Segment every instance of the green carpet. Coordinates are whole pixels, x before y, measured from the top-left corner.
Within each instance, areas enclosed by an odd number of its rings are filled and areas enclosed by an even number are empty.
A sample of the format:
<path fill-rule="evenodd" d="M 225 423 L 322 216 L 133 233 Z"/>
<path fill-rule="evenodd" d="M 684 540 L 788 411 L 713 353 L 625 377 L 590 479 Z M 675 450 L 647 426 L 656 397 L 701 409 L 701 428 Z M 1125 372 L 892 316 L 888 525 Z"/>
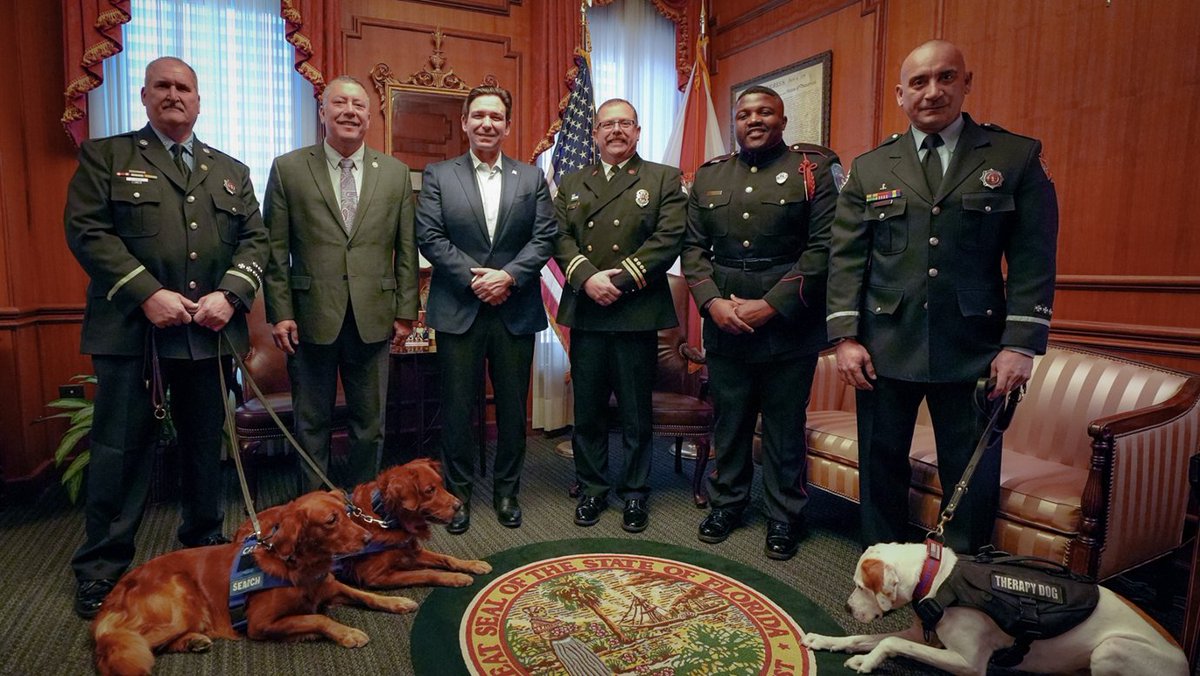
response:
<path fill-rule="evenodd" d="M 626 553 L 677 561 L 699 567 L 734 579 L 767 597 L 792 618 L 803 631 L 839 635 L 845 632 L 832 618 L 812 601 L 780 581 L 758 570 L 722 557 L 693 549 L 652 541 L 609 538 L 550 541 L 513 548 L 486 557 L 493 566 L 492 574 L 477 577 L 475 584 L 465 588 L 440 588 L 431 592 L 423 603 L 414 623 L 411 638 L 413 671 L 419 676 L 451 676 L 469 674 L 459 644 L 460 625 L 464 614 L 478 593 L 493 581 L 518 568 L 536 561 L 577 554 L 602 553 Z M 814 655 L 819 674 L 850 673 L 842 667 L 845 655 L 817 651 Z M 691 672 L 687 670 L 674 670 L 676 676 Z M 759 668 L 747 673 L 760 673 Z"/>

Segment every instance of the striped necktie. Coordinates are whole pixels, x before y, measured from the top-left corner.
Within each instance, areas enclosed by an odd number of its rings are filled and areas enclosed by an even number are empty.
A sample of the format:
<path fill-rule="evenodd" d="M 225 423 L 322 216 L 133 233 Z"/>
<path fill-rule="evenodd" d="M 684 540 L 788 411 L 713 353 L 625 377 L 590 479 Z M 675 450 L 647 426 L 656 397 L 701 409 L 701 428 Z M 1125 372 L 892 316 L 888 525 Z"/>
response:
<path fill-rule="evenodd" d="M 342 158 L 339 163 L 341 169 L 340 180 L 340 209 L 343 220 L 344 227 L 347 233 L 351 231 L 357 207 L 358 199 L 354 176 L 351 170 L 354 165 L 353 160 L 349 158 Z"/>

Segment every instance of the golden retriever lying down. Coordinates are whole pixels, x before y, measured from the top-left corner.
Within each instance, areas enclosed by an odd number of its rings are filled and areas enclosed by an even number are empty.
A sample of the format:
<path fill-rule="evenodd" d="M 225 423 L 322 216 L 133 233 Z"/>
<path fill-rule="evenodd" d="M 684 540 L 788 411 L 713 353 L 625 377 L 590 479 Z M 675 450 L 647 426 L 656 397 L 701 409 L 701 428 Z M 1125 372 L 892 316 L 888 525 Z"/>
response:
<path fill-rule="evenodd" d="M 359 550 L 371 539 L 368 531 L 347 515 L 342 494 L 313 492 L 275 509 L 271 518 L 263 521 L 265 544 L 253 548 L 252 557 L 263 573 L 291 583 L 249 594 L 245 605 L 246 635 L 255 640 L 306 640 L 324 637 L 346 647 L 360 647 L 370 640 L 365 633 L 317 613 L 325 605 L 354 604 L 394 613 L 412 612 L 418 605 L 408 598 L 384 596 L 352 588 L 336 580 L 331 573 L 334 556 Z M 154 652 L 201 652 L 211 647 L 213 638 L 238 639 L 229 611 L 231 573 L 235 560 L 242 556 L 244 544 L 234 543 L 176 551 L 154 558 L 122 577 L 105 601 L 92 626 L 97 670 L 102 674 L 149 674 L 154 664 Z"/>

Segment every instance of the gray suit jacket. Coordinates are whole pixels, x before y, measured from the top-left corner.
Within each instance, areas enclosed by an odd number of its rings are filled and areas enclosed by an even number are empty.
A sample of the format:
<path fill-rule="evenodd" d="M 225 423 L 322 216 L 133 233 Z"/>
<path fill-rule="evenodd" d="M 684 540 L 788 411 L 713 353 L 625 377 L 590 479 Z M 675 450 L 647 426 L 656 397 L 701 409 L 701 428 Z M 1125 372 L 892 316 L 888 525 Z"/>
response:
<path fill-rule="evenodd" d="M 470 288 L 472 267 L 487 267 L 507 271 L 516 282 L 511 295 L 498 309 L 505 326 L 515 335 L 534 334 L 547 326 L 540 288 L 540 271 L 552 254 L 557 233 L 554 210 L 543 173 L 535 167 L 502 155 L 502 194 L 494 239 L 489 241 L 483 207 L 469 153 L 453 159 L 433 164 L 425 169 L 416 217 L 417 236 L 422 254 L 432 263 L 433 269 L 426 318 L 434 329 L 452 334 L 463 334 L 471 327 L 482 303 Z"/>
<path fill-rule="evenodd" d="M 350 232 L 346 233 L 327 165 L 324 144 L 317 144 L 282 155 L 272 165 L 263 209 L 270 236 L 271 254 L 266 283 L 267 321 L 274 323 L 294 318 L 302 341 L 330 345 L 340 332 L 348 306 L 352 304 L 358 332 L 364 342 L 377 342 L 389 339 L 394 319 L 416 319 L 418 310 L 417 252 L 413 227 L 413 199 L 408 166 L 369 147 L 365 149 L 361 195 Z"/>

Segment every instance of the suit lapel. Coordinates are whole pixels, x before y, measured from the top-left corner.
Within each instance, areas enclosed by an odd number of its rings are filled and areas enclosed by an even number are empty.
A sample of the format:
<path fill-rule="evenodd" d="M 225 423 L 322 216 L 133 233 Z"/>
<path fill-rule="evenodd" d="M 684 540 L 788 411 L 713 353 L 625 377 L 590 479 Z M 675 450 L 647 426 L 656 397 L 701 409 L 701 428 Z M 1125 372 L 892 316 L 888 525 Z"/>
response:
<path fill-rule="evenodd" d="M 498 213 L 496 231 L 492 239 L 492 245 L 493 251 L 500 238 L 506 224 L 515 196 L 520 176 L 513 160 L 501 154 L 500 160 L 502 188 L 501 200 Z"/>
<path fill-rule="evenodd" d="M 964 114 L 965 122 L 948 169 L 937 196 L 938 202 L 954 190 L 978 170 L 985 160 L 984 152 L 975 152 L 977 148 L 987 147 L 989 143 L 986 137 L 972 120 Z"/>
<path fill-rule="evenodd" d="M 377 153 L 369 148 L 365 148 L 363 160 L 363 165 L 360 169 L 363 173 L 362 187 L 357 206 L 353 225 L 349 237 L 353 238 L 364 221 L 365 215 L 369 209 L 372 198 L 378 184 L 380 172 Z"/>
<path fill-rule="evenodd" d="M 475 172 L 472 159 L 469 153 L 461 156 L 456 160 L 455 172 L 461 184 L 462 190 L 475 217 L 478 230 L 483 242 L 487 243 L 489 239 L 487 234 L 486 219 L 483 209 L 482 199 L 475 176 Z"/>
<path fill-rule="evenodd" d="M 187 185 L 185 180 L 165 146 L 148 123 L 138 134 L 138 143 L 141 153 L 146 161 L 156 167 L 178 190 L 186 192 Z"/>
<path fill-rule="evenodd" d="M 210 172 L 208 168 L 208 164 L 211 154 L 207 146 L 201 142 L 195 137 L 193 137 L 193 167 L 188 180 L 188 190 L 190 191 L 202 184 L 207 180 Z"/>
<path fill-rule="evenodd" d="M 916 151 L 914 138 L 911 129 L 890 146 L 890 156 L 893 160 L 892 173 L 912 191 L 916 193 L 928 202 L 933 205 L 933 196 L 930 192 Z"/>
<path fill-rule="evenodd" d="M 334 193 L 329 171 L 328 164 L 323 144 L 318 144 L 309 148 L 308 165 L 315 184 L 336 224 L 345 232 L 337 197 Z"/>
<path fill-rule="evenodd" d="M 603 174 L 603 164 L 597 173 L 596 182 L 599 189 L 598 198 L 593 204 L 588 216 L 590 217 L 602 209 L 640 180 L 641 159 L 636 153 L 610 180 L 605 180 Z"/>

